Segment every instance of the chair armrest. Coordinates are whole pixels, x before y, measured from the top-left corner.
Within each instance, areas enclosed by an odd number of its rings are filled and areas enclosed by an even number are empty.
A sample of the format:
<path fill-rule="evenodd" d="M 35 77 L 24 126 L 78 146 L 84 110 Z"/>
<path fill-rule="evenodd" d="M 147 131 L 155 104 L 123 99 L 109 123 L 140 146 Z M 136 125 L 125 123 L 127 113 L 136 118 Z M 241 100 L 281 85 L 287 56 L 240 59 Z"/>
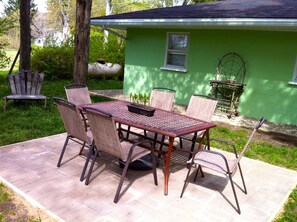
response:
<path fill-rule="evenodd" d="M 131 146 L 138 146 L 145 143 L 149 143 L 152 148 L 153 146 L 153 142 L 147 139 L 141 138 L 137 138 L 139 139 L 131 140 L 133 141 L 133 145 Z"/>
<path fill-rule="evenodd" d="M 209 153 L 220 156 L 224 161 L 226 165 L 228 172 L 230 172 L 229 165 L 227 159 L 222 153 L 216 151 L 208 150 L 207 150 L 203 149 L 205 150 L 200 150 L 193 155 L 192 159 L 188 161 L 188 165 L 189 163 L 194 164 L 195 156 L 200 152 L 204 152 Z"/>
<path fill-rule="evenodd" d="M 237 151 L 236 147 L 234 143 L 227 140 L 225 140 L 217 138 L 211 138 L 210 141 L 213 141 L 211 140 L 215 141 L 228 144 L 229 145 L 233 147 L 233 151 L 237 159 L 237 156 L 238 158 Z"/>

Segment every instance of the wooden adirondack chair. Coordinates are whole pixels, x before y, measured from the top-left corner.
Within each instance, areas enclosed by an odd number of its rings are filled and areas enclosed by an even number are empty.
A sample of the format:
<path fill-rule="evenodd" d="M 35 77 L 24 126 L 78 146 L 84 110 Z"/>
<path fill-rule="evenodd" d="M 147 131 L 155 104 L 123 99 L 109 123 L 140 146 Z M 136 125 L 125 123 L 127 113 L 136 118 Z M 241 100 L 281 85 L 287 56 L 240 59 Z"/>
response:
<path fill-rule="evenodd" d="M 9 74 L 7 78 L 8 78 L 10 84 L 12 95 L 10 95 L 3 97 L 4 99 L 4 111 L 6 111 L 7 101 L 10 100 L 44 100 L 45 102 L 44 108 L 45 106 L 46 108 L 48 97 L 41 95 L 40 94 L 43 78 L 44 80 L 44 75 L 43 73 L 33 72 L 26 70 L 21 70 L 20 72 L 13 74 Z"/>

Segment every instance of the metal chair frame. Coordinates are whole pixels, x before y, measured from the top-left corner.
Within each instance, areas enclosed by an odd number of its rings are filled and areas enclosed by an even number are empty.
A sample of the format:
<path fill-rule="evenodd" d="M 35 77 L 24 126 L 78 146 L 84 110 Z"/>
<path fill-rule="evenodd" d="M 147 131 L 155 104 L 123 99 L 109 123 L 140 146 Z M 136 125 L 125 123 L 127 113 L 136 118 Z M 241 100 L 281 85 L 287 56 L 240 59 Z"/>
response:
<path fill-rule="evenodd" d="M 150 154 L 152 159 L 153 166 L 152 168 L 154 179 L 155 185 L 158 185 L 156 169 L 156 160 L 154 156 L 154 148 L 152 142 L 148 140 L 139 140 L 134 142 L 129 149 L 128 155 L 125 156 L 122 146 L 122 142 L 128 142 L 126 141 L 121 141 L 119 137 L 119 133 L 116 127 L 113 117 L 109 114 L 98 110 L 94 108 L 84 107 L 84 111 L 86 112 L 89 117 L 90 121 L 90 126 L 93 130 L 94 134 L 94 140 L 91 146 L 81 177 L 81 181 L 83 181 L 90 159 L 93 159 L 86 178 L 85 184 L 88 185 L 90 181 L 90 177 L 99 152 L 104 152 L 108 153 L 117 158 L 123 159 L 125 162 L 125 164 L 117 190 L 114 199 L 114 203 L 118 202 L 120 198 L 120 194 L 125 177 L 130 163 L 136 160 L 134 154 L 139 158 L 147 154 L 149 152 L 144 152 L 146 148 L 142 148 L 143 146 L 150 150 Z M 109 149 L 108 147 L 104 147 L 99 143 L 101 142 L 106 144 L 99 135 L 101 134 L 100 130 L 103 128 L 107 131 L 108 126 L 101 126 L 99 131 L 99 125 L 104 125 L 103 120 L 113 125 L 113 129 L 105 136 L 111 137 L 103 139 L 107 141 L 113 140 L 112 146 L 116 144 L 115 148 Z M 151 146 L 145 146 L 144 143 L 149 143 Z"/>
<path fill-rule="evenodd" d="M 227 159 L 224 155 L 219 152 L 204 149 L 197 152 L 193 155 L 192 159 L 188 161 L 188 168 L 189 168 L 184 184 L 180 197 L 182 197 L 187 185 L 189 176 L 193 165 L 198 165 L 198 167 L 194 179 L 195 183 L 199 170 L 203 178 L 204 176 L 202 169 L 203 166 L 221 173 L 228 175 L 236 203 L 237 211 L 240 215 L 241 212 L 232 177 L 236 171 L 237 167 L 239 169 L 244 189 L 244 193 L 247 194 L 247 191 L 242 171 L 240 164 L 240 160 L 247 149 L 256 131 L 262 126 L 266 119 L 261 118 L 255 127 L 250 135 L 248 140 L 240 154 L 238 156 L 236 148 L 234 144 L 228 141 L 224 140 L 216 139 L 218 141 L 226 143 L 232 146 L 234 151 L 235 157 L 233 164 L 230 166 L 231 161 Z M 206 157 L 211 155 L 213 157 L 217 156 L 223 159 L 226 168 L 224 170 L 222 165 L 221 168 L 218 168 L 219 163 L 207 161 L 209 160 Z M 203 155 L 204 159 L 200 158 L 199 160 L 199 155 Z"/>
<path fill-rule="evenodd" d="M 61 153 L 56 167 L 60 167 L 66 149 L 69 141 L 70 140 L 82 145 L 81 149 L 80 150 L 79 155 L 81 155 L 84 148 L 86 146 L 90 148 L 92 140 L 91 138 L 88 142 L 88 138 L 87 133 L 84 127 L 81 123 L 80 121 L 77 121 L 78 124 L 75 126 L 78 131 L 82 134 L 79 138 L 75 135 L 72 134 L 77 134 L 77 132 L 73 133 L 71 129 L 72 128 L 68 126 L 67 120 L 64 118 L 70 118 L 70 116 L 65 117 L 62 113 L 62 111 L 60 111 L 59 106 L 63 106 L 68 108 L 70 112 L 71 110 L 76 112 L 78 120 L 81 120 L 80 119 L 79 111 L 77 110 L 76 105 L 62 98 L 57 97 L 53 97 L 53 99 L 58 108 L 59 111 L 65 127 L 67 134 Z M 68 121 L 73 121 L 72 119 Z"/>

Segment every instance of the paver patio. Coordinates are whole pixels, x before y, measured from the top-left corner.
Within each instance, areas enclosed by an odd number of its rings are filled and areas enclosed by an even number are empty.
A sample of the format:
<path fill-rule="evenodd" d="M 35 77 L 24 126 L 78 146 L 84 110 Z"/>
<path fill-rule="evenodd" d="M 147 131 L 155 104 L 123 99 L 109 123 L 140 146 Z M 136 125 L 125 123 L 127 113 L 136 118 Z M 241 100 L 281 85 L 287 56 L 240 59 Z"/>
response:
<path fill-rule="evenodd" d="M 78 180 L 85 160 L 85 155 L 78 156 L 80 146 L 72 141 L 69 145 L 64 157 L 62 166 L 58 169 L 56 166 L 65 137 L 65 133 L 52 136 L 15 144 L 0 147 L 0 179 L 31 202 L 40 207 L 54 216 L 53 220 L 68 221 L 190 221 L 271 221 L 275 216 L 292 190 L 297 184 L 297 172 L 244 157 L 241 162 L 248 190 L 247 196 L 236 186 L 238 196 L 242 212 L 240 216 L 233 207 L 235 203 L 231 187 L 226 177 L 204 169 L 205 177 L 199 177 L 195 183 L 189 182 L 183 198 L 179 198 L 186 174 L 186 157 L 179 155 L 176 151 L 172 157 L 172 162 L 168 196 L 163 196 L 163 164 L 161 163 L 158 169 L 159 186 L 154 186 L 152 171 L 129 171 L 126 178 L 123 189 L 125 192 L 117 204 L 112 203 L 120 177 L 121 169 L 115 164 L 115 160 L 106 155 L 99 158 L 91 182 L 88 186 Z M 241 186 L 241 181 L 238 172 L 234 177 L 235 183 Z"/>

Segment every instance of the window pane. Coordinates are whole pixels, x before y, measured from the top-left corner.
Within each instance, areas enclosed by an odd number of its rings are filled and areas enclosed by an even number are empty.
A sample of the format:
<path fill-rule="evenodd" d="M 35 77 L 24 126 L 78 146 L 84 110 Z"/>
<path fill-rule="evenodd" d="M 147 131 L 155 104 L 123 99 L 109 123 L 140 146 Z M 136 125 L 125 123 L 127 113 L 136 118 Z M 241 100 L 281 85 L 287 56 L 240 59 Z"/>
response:
<path fill-rule="evenodd" d="M 167 62 L 168 65 L 180 66 L 184 67 L 185 65 L 185 55 L 175 54 L 168 53 Z"/>
<path fill-rule="evenodd" d="M 170 34 L 169 41 L 169 49 L 182 50 L 186 50 L 187 46 L 187 36 L 183 35 Z"/>

